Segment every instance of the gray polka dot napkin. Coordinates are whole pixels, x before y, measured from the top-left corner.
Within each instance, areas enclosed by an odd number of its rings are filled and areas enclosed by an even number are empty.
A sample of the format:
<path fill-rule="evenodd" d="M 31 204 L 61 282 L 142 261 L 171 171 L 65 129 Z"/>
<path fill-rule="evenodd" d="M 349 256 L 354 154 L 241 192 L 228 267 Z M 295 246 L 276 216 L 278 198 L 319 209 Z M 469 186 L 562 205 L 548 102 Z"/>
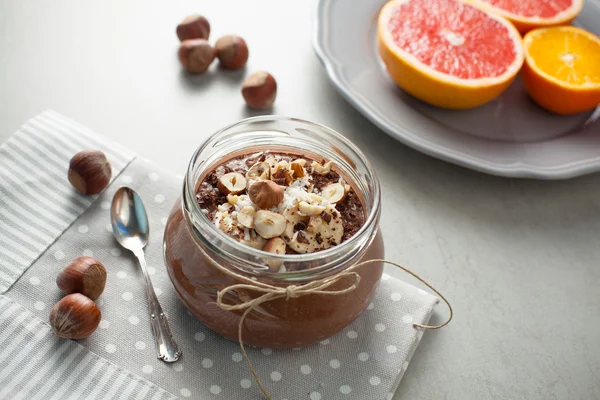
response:
<path fill-rule="evenodd" d="M 97 301 L 103 313 L 99 329 L 87 339 L 77 341 L 86 351 L 128 372 L 133 377 L 150 382 L 147 391 L 160 390 L 182 398 L 209 399 L 259 399 L 263 397 L 242 357 L 238 344 L 223 338 L 208 329 L 190 315 L 176 297 L 164 266 L 162 255 L 162 234 L 168 213 L 181 191 L 182 179 L 148 161 L 132 156 L 133 160 L 120 171 L 108 189 L 79 214 L 57 235 L 50 246 L 27 249 L 38 256 L 3 296 L 28 310 L 41 321 L 47 321 L 50 308 L 62 296 L 54 282 L 58 271 L 74 258 L 83 255 L 93 256 L 104 262 L 109 274 L 105 292 Z M 256 370 L 273 397 L 278 400 L 373 399 L 391 399 L 424 332 L 411 326 L 413 322 L 427 323 L 438 300 L 435 296 L 385 274 L 373 302 L 361 317 L 337 335 L 314 345 L 291 350 L 252 349 L 248 351 Z M 145 203 L 150 220 L 151 238 L 146 253 L 150 273 L 160 301 L 169 318 L 173 333 L 184 353 L 182 360 L 173 364 L 165 364 L 156 358 L 139 267 L 131 254 L 117 245 L 110 232 L 109 208 L 113 193 L 122 185 L 129 185 L 138 192 Z M 109 393 L 112 385 L 126 385 L 125 378 L 118 381 L 109 377 L 104 384 Z M 49 235 L 43 228 L 32 225 L 29 234 L 39 231 Z M 13 320 L 15 315 L 4 318 L 0 312 L 0 324 Z M 6 377 L 0 365 L 0 384 L 11 377 Z M 0 224 L 0 238 L 8 232 Z M 57 357 L 57 364 L 72 362 Z M 52 357 L 52 352 L 46 352 L 39 357 Z M 64 177 L 68 164 L 68 157 L 64 163 Z M 97 376 L 106 376 L 100 367 Z M 63 189 L 70 187 L 66 179 Z M 103 398 L 120 398 L 116 395 Z"/>

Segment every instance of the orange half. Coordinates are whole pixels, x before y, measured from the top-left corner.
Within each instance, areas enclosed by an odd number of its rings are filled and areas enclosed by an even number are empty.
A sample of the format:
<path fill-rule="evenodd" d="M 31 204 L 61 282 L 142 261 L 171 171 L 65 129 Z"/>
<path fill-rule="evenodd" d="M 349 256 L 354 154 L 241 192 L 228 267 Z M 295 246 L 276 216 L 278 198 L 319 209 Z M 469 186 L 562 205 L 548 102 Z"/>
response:
<path fill-rule="evenodd" d="M 600 39 L 591 33 L 576 27 L 567 26 L 561 27 L 545 28 L 534 30 L 525 35 L 524 39 L 525 61 L 522 76 L 527 92 L 537 104 L 550 111 L 559 114 L 572 114 L 586 111 L 596 108 L 600 103 Z"/>
<path fill-rule="evenodd" d="M 464 0 L 392 0 L 382 8 L 378 22 L 378 47 L 380 55 L 390 76 L 403 90 L 432 105 L 452 109 L 468 109 L 484 104 L 502 93 L 514 79 L 523 63 L 523 52 L 520 34 L 510 22 Z"/>

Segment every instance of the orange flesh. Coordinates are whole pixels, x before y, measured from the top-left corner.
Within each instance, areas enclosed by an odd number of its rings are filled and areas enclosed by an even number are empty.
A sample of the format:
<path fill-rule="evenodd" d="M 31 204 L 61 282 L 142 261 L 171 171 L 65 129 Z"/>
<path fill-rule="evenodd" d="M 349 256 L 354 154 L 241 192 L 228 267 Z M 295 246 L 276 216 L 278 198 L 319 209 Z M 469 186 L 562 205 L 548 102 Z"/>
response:
<path fill-rule="evenodd" d="M 572 0 L 484 0 L 489 4 L 498 8 L 519 16 L 528 17 L 552 18 L 561 12 L 571 7 L 572 5 Z"/>
<path fill-rule="evenodd" d="M 543 72 L 559 80 L 573 85 L 600 84 L 600 43 L 594 41 L 585 35 L 580 33 L 571 31 L 567 32 L 559 30 L 549 30 L 534 38 L 526 51 L 534 61 L 537 68 Z"/>
<path fill-rule="evenodd" d="M 506 26 L 494 19 L 475 7 L 452 0 L 411 0 L 400 5 L 394 12 L 389 22 L 389 29 L 397 46 L 416 57 L 420 62 L 440 72 L 463 79 L 474 79 L 499 76 L 506 72 L 515 59 L 516 53 L 513 41 Z"/>

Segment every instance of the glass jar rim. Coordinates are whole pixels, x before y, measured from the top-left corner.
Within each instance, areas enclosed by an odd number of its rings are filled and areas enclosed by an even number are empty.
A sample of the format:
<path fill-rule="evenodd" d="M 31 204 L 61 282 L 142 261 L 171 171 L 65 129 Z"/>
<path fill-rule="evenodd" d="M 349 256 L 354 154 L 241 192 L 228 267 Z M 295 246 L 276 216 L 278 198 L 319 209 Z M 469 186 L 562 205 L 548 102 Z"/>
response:
<path fill-rule="evenodd" d="M 314 262 L 340 253 L 352 248 L 358 244 L 365 233 L 373 224 L 377 224 L 380 212 L 380 185 L 371 164 L 361 150 L 348 139 L 336 131 L 324 125 L 301 119 L 277 115 L 263 115 L 244 119 L 220 129 L 204 141 L 195 151 L 191 158 L 184 181 L 182 201 L 185 209 L 191 208 L 194 215 L 198 217 L 202 223 L 208 224 L 211 230 L 233 248 L 255 258 L 268 258 L 272 260 L 284 262 Z M 195 166 L 200 154 L 210 145 L 212 139 L 240 126 L 255 123 L 289 121 L 320 129 L 343 143 L 353 154 L 348 154 L 344 151 L 344 155 L 356 157 L 366 169 L 372 183 L 372 197 L 371 206 L 363 224 L 350 238 L 337 245 L 327 249 L 311 253 L 301 254 L 275 254 L 251 247 L 236 240 L 218 229 L 201 209 L 199 203 L 195 201 L 197 184 L 195 174 Z M 266 273 L 273 276 L 286 276 L 303 275 L 310 271 L 320 272 L 324 268 L 318 267 L 307 270 L 291 271 L 283 273 L 274 273 L 265 266 L 247 266 L 255 273 Z"/>

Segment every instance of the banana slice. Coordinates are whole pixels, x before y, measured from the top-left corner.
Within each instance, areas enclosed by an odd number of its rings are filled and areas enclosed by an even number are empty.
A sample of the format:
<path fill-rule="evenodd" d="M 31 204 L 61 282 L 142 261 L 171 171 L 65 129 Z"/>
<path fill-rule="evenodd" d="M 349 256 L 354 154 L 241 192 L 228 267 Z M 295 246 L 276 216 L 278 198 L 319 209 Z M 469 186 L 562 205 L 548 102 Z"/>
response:
<path fill-rule="evenodd" d="M 320 250 L 324 250 L 341 243 L 343 235 L 343 228 L 341 214 L 330 203 L 326 207 L 319 215 L 311 216 L 306 216 L 299 212 L 298 204 L 286 209 L 283 214 L 287 222 L 283 237 L 289 247 L 293 250 L 299 253 L 311 253 Z"/>

